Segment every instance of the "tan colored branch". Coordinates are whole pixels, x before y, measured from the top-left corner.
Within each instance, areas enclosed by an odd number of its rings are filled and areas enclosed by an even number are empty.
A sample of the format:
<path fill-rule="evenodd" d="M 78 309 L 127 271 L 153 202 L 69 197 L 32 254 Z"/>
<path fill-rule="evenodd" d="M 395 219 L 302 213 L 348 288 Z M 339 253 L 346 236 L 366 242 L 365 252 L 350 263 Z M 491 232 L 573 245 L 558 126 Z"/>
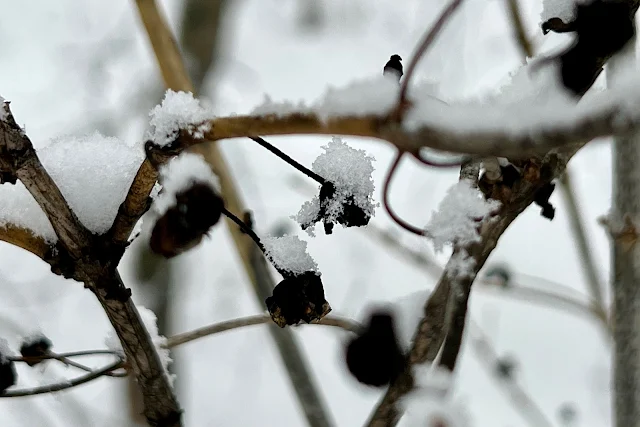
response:
<path fill-rule="evenodd" d="M 3 241 L 28 251 L 44 260 L 49 251 L 55 246 L 48 243 L 41 237 L 34 235 L 31 230 L 20 227 L 10 224 L 6 224 L 0 227 L 0 241 Z"/>
<path fill-rule="evenodd" d="M 231 330 L 245 327 L 272 323 L 271 315 L 261 314 L 217 323 L 173 336 L 168 338 L 165 347 L 172 348 L 204 337 Z M 350 332 L 357 332 L 360 327 L 357 323 L 351 320 L 332 316 L 328 316 L 313 324 L 337 327 Z"/>

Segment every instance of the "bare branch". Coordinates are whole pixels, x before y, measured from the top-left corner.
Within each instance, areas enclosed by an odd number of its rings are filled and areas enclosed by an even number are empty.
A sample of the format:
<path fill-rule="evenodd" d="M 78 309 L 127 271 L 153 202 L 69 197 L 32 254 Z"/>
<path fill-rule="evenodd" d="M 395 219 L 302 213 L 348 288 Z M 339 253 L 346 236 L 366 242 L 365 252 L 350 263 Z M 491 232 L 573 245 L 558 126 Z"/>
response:
<path fill-rule="evenodd" d="M 564 194 L 567 204 L 569 219 L 575 242 L 588 286 L 589 292 L 593 301 L 594 311 L 598 312 L 601 318 L 607 319 L 608 315 L 604 300 L 603 291 L 603 286 L 598 276 L 596 265 L 587 237 L 584 222 L 577 203 L 575 190 L 571 178 L 571 171 L 568 169 L 562 176 L 560 180 L 560 187 Z"/>
<path fill-rule="evenodd" d="M 27 229 L 10 224 L 5 224 L 0 227 L 0 240 L 8 243 L 28 251 L 44 260 L 48 253 L 55 245 L 48 243 L 41 237 L 34 235 L 32 231 Z"/>
<path fill-rule="evenodd" d="M 449 275 L 443 274 L 437 286 L 425 304 L 424 315 L 419 324 L 413 339 L 413 345 L 409 355 L 407 370 L 396 383 L 392 384 L 374 412 L 368 424 L 369 427 L 395 426 L 400 416 L 396 407 L 398 400 L 412 388 L 411 369 L 413 365 L 432 362 L 435 358 L 445 338 L 449 326 L 454 315 L 462 316 L 463 311 L 456 309 L 452 311 L 449 304 L 452 285 Z M 536 191 L 553 178 L 563 172 L 569 158 L 574 154 L 577 147 L 570 151 L 561 155 L 549 155 L 539 167 L 550 168 L 551 176 L 539 177 L 535 181 L 520 180 L 514 185 L 511 199 L 504 204 L 497 216 L 482 226 L 481 233 L 481 241 L 464 248 L 475 261 L 474 270 L 474 277 L 484 264 L 486 260 L 497 244 L 498 240 L 511 223 L 534 199 Z M 463 293 L 461 297 L 454 306 L 459 307 L 469 299 L 473 277 L 456 278 L 455 286 Z M 450 349 L 452 360 L 457 356 L 457 349 Z M 463 328 L 465 319 L 461 319 L 462 323 L 456 326 Z M 458 341 L 452 343 L 459 347 Z"/>
<path fill-rule="evenodd" d="M 112 371 L 122 367 L 123 363 L 122 359 L 118 357 L 118 360 L 99 370 L 96 370 L 84 376 L 71 380 L 55 384 L 47 385 L 39 387 L 27 389 L 7 390 L 1 393 L 0 394 L 0 398 L 5 398 L 31 396 L 40 394 L 51 393 L 69 389 L 89 382 L 106 375 Z"/>
<path fill-rule="evenodd" d="M 261 314 L 217 323 L 183 333 L 167 338 L 165 348 L 171 348 L 208 336 L 231 330 L 255 325 L 268 324 L 272 323 L 271 315 L 266 314 Z M 351 320 L 330 316 L 322 319 L 318 322 L 314 324 L 337 327 L 350 332 L 357 332 L 361 326 Z"/>
<path fill-rule="evenodd" d="M 515 33 L 516 39 L 524 57 L 529 58 L 533 57 L 533 50 L 531 44 L 527 38 L 519 7 L 518 0 L 506 0 L 509 11 L 509 16 Z"/>

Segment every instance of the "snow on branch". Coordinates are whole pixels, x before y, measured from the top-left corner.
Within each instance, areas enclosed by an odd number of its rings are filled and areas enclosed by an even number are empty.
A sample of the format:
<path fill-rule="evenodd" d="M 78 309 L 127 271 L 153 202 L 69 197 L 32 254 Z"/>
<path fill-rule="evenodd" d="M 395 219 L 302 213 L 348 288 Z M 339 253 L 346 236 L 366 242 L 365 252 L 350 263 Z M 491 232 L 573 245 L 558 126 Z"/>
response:
<path fill-rule="evenodd" d="M 208 131 L 210 126 L 206 121 L 211 119 L 215 116 L 211 112 L 202 106 L 200 100 L 194 98 L 192 93 L 188 92 L 176 92 L 170 89 L 165 94 L 164 100 L 149 113 L 151 130 L 149 131 L 148 138 L 152 140 L 157 146 L 165 146 L 171 144 L 176 138 L 180 130 L 186 130 L 196 138 L 202 138 L 203 132 Z"/>
<path fill-rule="evenodd" d="M 473 184 L 470 180 L 462 179 L 452 186 L 448 191 L 445 197 L 440 203 L 437 211 L 434 211 L 430 220 L 426 227 L 427 234 L 432 238 L 436 251 L 442 251 L 444 244 L 453 244 L 459 246 L 465 246 L 480 241 L 480 236 L 478 230 L 479 225 L 486 219 L 500 206 L 500 202 L 493 200 L 486 200 L 483 195 Z"/>
<path fill-rule="evenodd" d="M 267 257 L 274 265 L 279 270 L 291 273 L 295 276 L 304 274 L 306 272 L 315 272 L 319 274 L 317 263 L 313 259 L 307 252 L 307 243 L 294 235 L 288 235 L 281 237 L 266 237 L 261 240 L 265 248 L 265 253 Z"/>
<path fill-rule="evenodd" d="M 340 223 L 345 227 L 366 225 L 371 217 L 375 215 L 375 208 L 377 204 L 373 202 L 374 183 L 372 177 L 374 168 L 372 163 L 375 159 L 363 150 L 354 149 L 348 145 L 339 137 L 333 137 L 329 143 L 322 147 L 325 151 L 312 163 L 312 170 L 327 181 L 320 188 L 320 194 L 304 204 L 296 215 L 292 216 L 309 234 L 313 236 L 315 223 L 321 221 L 325 222 L 325 230 L 329 235 L 334 223 Z"/>

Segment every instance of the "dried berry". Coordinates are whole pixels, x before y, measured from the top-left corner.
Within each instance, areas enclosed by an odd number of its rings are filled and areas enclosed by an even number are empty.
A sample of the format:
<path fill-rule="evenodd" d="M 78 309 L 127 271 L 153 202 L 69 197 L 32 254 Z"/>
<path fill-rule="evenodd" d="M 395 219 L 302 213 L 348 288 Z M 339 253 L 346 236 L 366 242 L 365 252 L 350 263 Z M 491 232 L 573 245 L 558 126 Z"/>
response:
<path fill-rule="evenodd" d="M 188 189 L 176 194 L 176 204 L 167 210 L 165 214 L 159 218 L 154 227 L 150 240 L 150 246 L 152 251 L 165 257 L 170 258 L 180 254 L 198 245 L 209 229 L 219 221 L 224 206 L 224 202 L 211 186 L 203 183 L 195 183 Z"/>
<path fill-rule="evenodd" d="M 312 222 L 300 225 L 304 231 L 317 222 L 323 221 L 325 234 L 329 235 L 332 234 L 334 223 L 336 222 L 346 227 L 359 227 L 366 226 L 369 222 L 371 216 L 355 203 L 354 197 L 351 195 L 347 196 L 342 204 L 343 210 L 334 218 L 331 211 L 335 196 L 336 189 L 333 183 L 327 181 L 321 187 L 319 195 L 320 207 L 318 214 Z"/>
<path fill-rule="evenodd" d="M 310 270 L 304 274 L 286 277 L 274 288 L 272 296 L 267 298 L 265 302 L 269 312 L 274 322 L 283 329 L 287 325 L 294 325 L 303 322 L 308 323 L 322 319 L 325 316 L 331 311 L 331 307 L 325 299 L 323 285 L 319 274 Z"/>
<path fill-rule="evenodd" d="M 550 220 L 554 219 L 555 213 L 555 208 L 550 204 L 549 199 L 553 192 L 555 188 L 555 184 L 553 183 L 546 184 L 537 191 L 534 197 L 534 202 L 542 208 L 541 213 L 542 216 Z"/>
<path fill-rule="evenodd" d="M 346 351 L 346 362 L 349 370 L 359 382 L 372 386 L 381 387 L 393 382 L 405 368 L 405 358 L 399 346 L 395 335 L 393 318 L 390 314 L 383 312 L 377 312 L 372 315 L 365 330 L 348 344 Z"/>
<path fill-rule="evenodd" d="M 39 335 L 25 339 L 21 345 L 20 352 L 23 357 L 27 359 L 26 362 L 29 366 L 33 366 L 41 362 L 41 358 L 49 353 L 53 343 L 46 337 L 40 334 Z"/>

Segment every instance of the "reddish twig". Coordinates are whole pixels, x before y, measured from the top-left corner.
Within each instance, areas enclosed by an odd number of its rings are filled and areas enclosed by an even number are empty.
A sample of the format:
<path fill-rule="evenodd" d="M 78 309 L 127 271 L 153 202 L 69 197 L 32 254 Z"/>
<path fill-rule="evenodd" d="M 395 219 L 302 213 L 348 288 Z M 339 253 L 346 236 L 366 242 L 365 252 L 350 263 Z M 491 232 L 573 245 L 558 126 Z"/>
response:
<path fill-rule="evenodd" d="M 424 236 L 425 234 L 425 230 L 414 226 L 405 221 L 396 214 L 391 207 L 388 198 L 389 189 L 391 180 L 397 168 L 404 153 L 399 151 L 394 159 L 385 179 L 383 187 L 383 205 L 386 211 L 394 222 L 404 229 L 414 234 Z"/>
<path fill-rule="evenodd" d="M 426 51 L 434 41 L 446 23 L 463 1 L 461 0 L 453 0 L 443 11 L 435 23 L 425 35 L 415 52 L 409 64 L 402 83 L 398 105 L 399 106 L 405 105 L 406 101 L 406 95 L 409 83 L 416 67 L 419 61 Z"/>

